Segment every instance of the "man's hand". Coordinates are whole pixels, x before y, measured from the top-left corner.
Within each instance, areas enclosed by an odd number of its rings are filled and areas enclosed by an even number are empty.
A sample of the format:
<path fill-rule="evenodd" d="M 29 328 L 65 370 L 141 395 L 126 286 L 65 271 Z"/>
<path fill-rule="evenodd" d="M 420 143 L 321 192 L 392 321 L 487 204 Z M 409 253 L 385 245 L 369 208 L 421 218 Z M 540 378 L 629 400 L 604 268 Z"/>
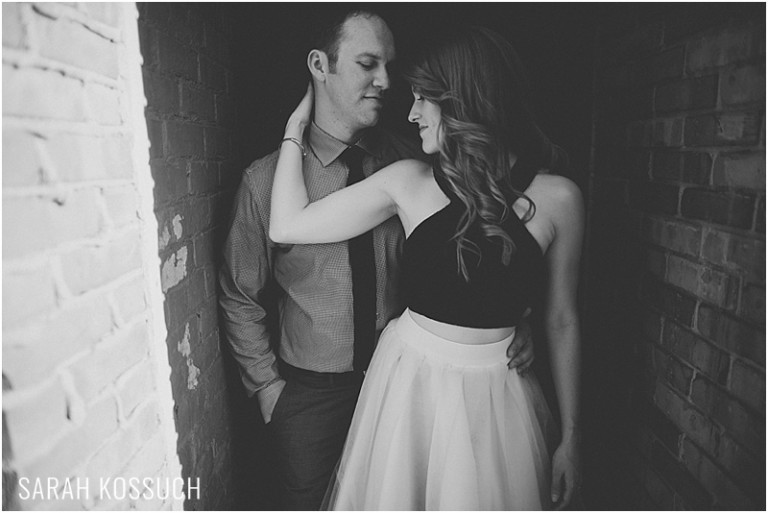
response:
<path fill-rule="evenodd" d="M 265 424 L 269 424 L 272 419 L 272 414 L 282 392 L 286 384 L 285 380 L 279 380 L 272 384 L 268 387 L 258 393 L 258 401 L 261 413 Z"/>
<path fill-rule="evenodd" d="M 530 312 L 530 308 L 516 327 L 514 339 L 507 350 L 507 355 L 510 359 L 508 365 L 509 369 L 516 369 L 519 374 L 524 375 L 528 370 L 534 359 L 534 353 L 532 337 L 532 332 L 529 324 L 525 319 Z"/>

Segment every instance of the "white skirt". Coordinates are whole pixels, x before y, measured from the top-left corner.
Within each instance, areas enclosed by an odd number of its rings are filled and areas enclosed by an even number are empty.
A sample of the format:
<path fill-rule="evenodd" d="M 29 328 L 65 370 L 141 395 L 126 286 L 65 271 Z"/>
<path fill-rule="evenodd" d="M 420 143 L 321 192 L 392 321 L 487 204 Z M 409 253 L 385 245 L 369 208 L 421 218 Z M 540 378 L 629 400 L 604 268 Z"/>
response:
<path fill-rule="evenodd" d="M 448 341 L 421 328 L 406 310 L 402 316 L 390 322 L 382 334 L 365 379 L 342 456 L 324 502 L 326 509 L 347 510 L 537 510 L 549 508 L 550 454 L 545 434 L 551 426 L 551 416 L 538 383 L 530 372 L 525 378 L 508 369 L 506 351 L 513 337 L 491 344 L 473 345 Z"/>

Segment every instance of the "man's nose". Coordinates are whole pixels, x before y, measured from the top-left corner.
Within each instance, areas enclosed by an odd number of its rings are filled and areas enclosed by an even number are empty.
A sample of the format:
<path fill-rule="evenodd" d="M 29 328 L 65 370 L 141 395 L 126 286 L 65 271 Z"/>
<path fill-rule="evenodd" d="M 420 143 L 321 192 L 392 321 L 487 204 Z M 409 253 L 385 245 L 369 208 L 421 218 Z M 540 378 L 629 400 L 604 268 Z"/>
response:
<path fill-rule="evenodd" d="M 381 90 L 385 90 L 389 89 L 390 85 L 390 79 L 389 74 L 385 66 L 380 66 L 376 74 L 375 75 L 373 85 Z"/>

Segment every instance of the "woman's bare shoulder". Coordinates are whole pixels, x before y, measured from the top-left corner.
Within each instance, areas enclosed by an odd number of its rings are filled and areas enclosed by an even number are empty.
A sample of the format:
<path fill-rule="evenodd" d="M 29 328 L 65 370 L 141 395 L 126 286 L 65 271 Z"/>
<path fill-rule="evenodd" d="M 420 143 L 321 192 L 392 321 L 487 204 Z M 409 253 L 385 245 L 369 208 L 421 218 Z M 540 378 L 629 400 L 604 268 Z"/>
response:
<path fill-rule="evenodd" d="M 549 199 L 559 201 L 569 201 L 580 200 L 582 195 L 579 186 L 572 180 L 566 177 L 558 175 L 546 173 L 539 173 L 534 178 L 527 192 L 527 195 L 540 197 L 543 199 Z"/>

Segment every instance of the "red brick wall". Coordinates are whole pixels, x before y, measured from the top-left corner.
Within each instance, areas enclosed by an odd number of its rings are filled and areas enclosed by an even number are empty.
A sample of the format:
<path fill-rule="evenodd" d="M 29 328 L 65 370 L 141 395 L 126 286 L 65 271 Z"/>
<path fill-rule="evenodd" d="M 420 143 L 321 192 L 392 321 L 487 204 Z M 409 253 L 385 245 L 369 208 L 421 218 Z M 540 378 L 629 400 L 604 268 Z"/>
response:
<path fill-rule="evenodd" d="M 614 7 L 614 16 L 604 18 L 597 44 L 594 162 L 591 178 L 588 270 L 586 280 L 589 295 L 586 328 L 587 414 L 599 420 L 598 436 L 591 459 L 611 462 L 603 470 L 594 470 L 595 494 L 604 483 L 625 489 L 623 507 L 764 509 L 765 503 L 765 5 L 690 4 L 683 6 Z"/>
<path fill-rule="evenodd" d="M 200 501 L 186 501 L 187 509 L 231 509 L 233 478 L 230 417 L 217 316 L 217 271 L 221 242 L 229 210 L 224 189 L 233 177 L 239 177 L 240 166 L 234 163 L 233 133 L 236 108 L 232 93 L 232 32 L 225 8 L 208 4 L 141 3 L 139 24 L 147 105 L 146 116 L 151 145 L 150 163 L 155 183 L 155 212 L 158 220 L 162 286 L 165 297 L 165 317 L 168 330 L 168 350 L 172 368 L 172 383 L 179 442 L 178 448 L 184 476 L 200 477 L 205 484 L 205 492 Z"/>
<path fill-rule="evenodd" d="M 152 294 L 158 278 L 154 221 L 147 220 L 151 192 L 146 161 L 147 138 L 141 115 L 140 59 L 134 6 L 127 4 L 49 4 L 3 3 L 3 447 L 3 508 L 165 509 L 180 506 L 178 499 L 119 498 L 100 492 L 99 479 L 130 478 L 175 478 L 180 472 L 175 446 L 167 354 L 164 350 L 161 305 Z M 89 483 L 88 493 L 64 495 L 68 478 Z M 45 492 L 32 494 L 39 478 Z"/>

